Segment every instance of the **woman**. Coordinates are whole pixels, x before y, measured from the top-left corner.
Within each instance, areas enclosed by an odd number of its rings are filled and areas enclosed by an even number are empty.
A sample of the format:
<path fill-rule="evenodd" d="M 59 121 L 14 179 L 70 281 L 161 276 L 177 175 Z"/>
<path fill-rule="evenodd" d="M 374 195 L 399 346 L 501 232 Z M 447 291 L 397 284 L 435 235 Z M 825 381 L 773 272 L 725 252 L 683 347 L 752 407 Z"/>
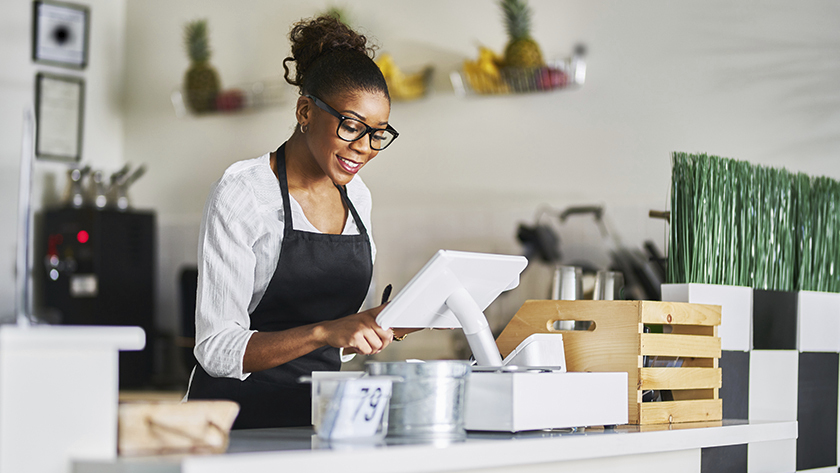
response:
<path fill-rule="evenodd" d="M 284 59 L 285 79 L 300 90 L 295 112 L 298 124 L 290 138 L 274 152 L 232 165 L 212 190 L 206 205 L 200 238 L 195 357 L 199 361 L 191 380 L 188 399 L 229 399 L 239 402 L 241 411 L 233 428 L 249 428 L 310 425 L 310 386 L 298 383 L 298 378 L 314 371 L 339 370 L 341 362 L 357 353 L 374 355 L 386 347 L 395 336 L 394 330 L 384 330 L 374 321 L 383 306 L 358 313 L 370 286 L 375 248 L 369 232 L 371 201 L 367 187 L 356 173 L 399 135 L 389 124 L 390 100 L 385 80 L 373 60 L 365 38 L 331 17 L 296 23 L 291 32 L 292 56 Z M 296 70 L 292 79 L 286 62 L 295 62 Z"/>

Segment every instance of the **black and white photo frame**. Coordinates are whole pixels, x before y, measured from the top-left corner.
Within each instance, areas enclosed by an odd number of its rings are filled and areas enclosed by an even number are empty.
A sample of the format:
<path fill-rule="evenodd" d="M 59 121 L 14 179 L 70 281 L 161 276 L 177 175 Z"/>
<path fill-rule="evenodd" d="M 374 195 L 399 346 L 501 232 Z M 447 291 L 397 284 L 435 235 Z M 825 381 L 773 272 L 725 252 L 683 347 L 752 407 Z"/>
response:
<path fill-rule="evenodd" d="M 36 157 L 41 158 L 72 162 L 81 160 L 84 113 L 84 79 L 79 77 L 40 73 L 36 77 Z"/>
<path fill-rule="evenodd" d="M 32 50 L 33 60 L 40 63 L 78 69 L 84 69 L 87 65 L 88 60 L 89 38 L 90 10 L 87 6 L 61 2 L 47 1 L 34 1 L 33 6 L 33 43 Z"/>

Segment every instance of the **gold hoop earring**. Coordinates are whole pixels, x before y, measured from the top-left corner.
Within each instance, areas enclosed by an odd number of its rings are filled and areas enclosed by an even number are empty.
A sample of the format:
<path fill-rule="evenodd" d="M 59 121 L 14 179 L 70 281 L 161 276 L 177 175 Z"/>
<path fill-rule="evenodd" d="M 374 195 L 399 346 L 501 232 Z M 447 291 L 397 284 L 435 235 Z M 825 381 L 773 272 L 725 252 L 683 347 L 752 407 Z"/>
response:
<path fill-rule="evenodd" d="M 305 125 L 301 123 L 302 124 L 299 124 L 300 131 L 303 135 L 304 134 L 308 131 L 308 125 Z"/>

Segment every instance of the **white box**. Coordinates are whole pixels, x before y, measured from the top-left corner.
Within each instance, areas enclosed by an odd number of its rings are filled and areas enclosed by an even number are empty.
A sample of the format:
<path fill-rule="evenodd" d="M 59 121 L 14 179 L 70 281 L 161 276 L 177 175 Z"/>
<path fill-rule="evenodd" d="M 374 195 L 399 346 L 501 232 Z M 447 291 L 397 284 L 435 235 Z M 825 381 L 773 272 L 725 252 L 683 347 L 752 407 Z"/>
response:
<path fill-rule="evenodd" d="M 474 372 L 467 381 L 465 423 L 466 430 L 515 432 L 522 431 L 589 426 L 626 424 L 628 420 L 628 386 L 627 373 L 497 372 Z"/>
<path fill-rule="evenodd" d="M 753 350 L 750 354 L 748 415 L 750 421 L 790 421 L 797 420 L 798 412 L 799 352 L 795 350 Z"/>
<path fill-rule="evenodd" d="M 721 305 L 721 324 L 718 331 L 718 335 L 721 340 L 721 349 L 732 351 L 749 351 L 752 347 L 752 325 L 753 289 L 749 287 L 689 283 L 691 284 L 662 284 L 661 289 L 662 301 L 681 302 Z"/>
<path fill-rule="evenodd" d="M 145 344 L 145 332 L 138 327 L 53 326 L 42 325 L 29 327 L 0 326 L 0 473 L 66 473 L 72 470 L 72 460 L 114 460 L 117 455 L 118 402 L 118 350 L 141 350 Z"/>
<path fill-rule="evenodd" d="M 772 441 L 750 443 L 748 447 L 748 473 L 761 473 L 792 472 L 796 471 L 796 439 L 787 439 Z M 807 470 L 813 473 L 814 470 Z"/>
<path fill-rule="evenodd" d="M 840 294 L 836 293 L 801 291 L 798 294 L 798 311 L 799 337 L 797 345 L 800 352 L 840 352 Z"/>

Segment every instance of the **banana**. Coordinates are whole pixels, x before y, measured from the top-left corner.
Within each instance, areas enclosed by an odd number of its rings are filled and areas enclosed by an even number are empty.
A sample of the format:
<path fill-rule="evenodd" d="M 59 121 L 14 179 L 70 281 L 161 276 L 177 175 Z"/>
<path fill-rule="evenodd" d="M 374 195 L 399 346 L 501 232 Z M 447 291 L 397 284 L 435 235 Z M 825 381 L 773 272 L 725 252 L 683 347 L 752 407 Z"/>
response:
<path fill-rule="evenodd" d="M 392 55 L 385 53 L 376 62 L 382 72 L 387 84 L 392 97 L 399 100 L 411 100 L 419 98 L 425 94 L 426 90 L 426 85 L 432 72 L 432 68 L 428 67 L 417 73 L 408 75 L 402 72 L 393 60 Z"/>
<path fill-rule="evenodd" d="M 481 69 L 484 72 L 488 75 L 494 77 L 500 77 L 500 67 L 503 62 L 503 58 L 490 49 L 483 46 L 481 46 L 479 50 L 479 57 L 478 62 Z"/>
<path fill-rule="evenodd" d="M 500 67 L 503 58 L 490 49 L 482 46 L 479 49 L 479 56 L 476 61 L 464 60 L 463 67 L 464 74 L 470 86 L 475 92 L 484 94 L 499 93 L 509 93 L 508 86 L 501 76 Z"/>

